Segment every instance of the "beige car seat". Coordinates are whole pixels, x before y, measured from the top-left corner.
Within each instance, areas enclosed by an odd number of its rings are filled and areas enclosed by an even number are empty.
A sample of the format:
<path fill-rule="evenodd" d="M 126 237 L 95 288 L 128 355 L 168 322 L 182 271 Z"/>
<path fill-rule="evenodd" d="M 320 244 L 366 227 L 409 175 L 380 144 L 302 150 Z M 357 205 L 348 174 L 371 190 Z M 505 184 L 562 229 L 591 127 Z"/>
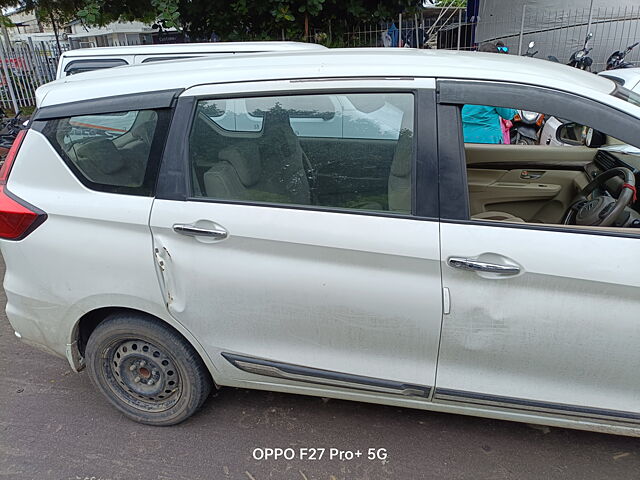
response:
<path fill-rule="evenodd" d="M 241 146 L 230 146 L 220 150 L 217 162 L 204 174 L 203 181 L 206 197 L 278 203 L 310 204 L 310 190 L 304 164 L 304 154 L 297 137 L 291 128 L 287 112 L 269 112 L 264 116 L 263 135 L 261 139 Z"/>

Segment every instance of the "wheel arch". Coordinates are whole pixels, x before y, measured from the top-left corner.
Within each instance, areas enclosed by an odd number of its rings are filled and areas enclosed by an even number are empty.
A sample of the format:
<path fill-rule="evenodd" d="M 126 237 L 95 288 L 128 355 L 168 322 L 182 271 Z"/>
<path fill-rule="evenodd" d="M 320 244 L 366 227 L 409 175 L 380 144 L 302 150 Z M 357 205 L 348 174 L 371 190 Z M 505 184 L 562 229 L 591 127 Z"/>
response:
<path fill-rule="evenodd" d="M 176 321 L 170 322 L 154 314 L 135 308 L 123 306 L 110 306 L 106 307 L 99 307 L 89 311 L 82 315 L 74 325 L 71 337 L 72 339 L 71 347 L 72 353 L 68 352 L 67 356 L 72 368 L 77 371 L 83 370 L 85 363 L 86 346 L 90 336 L 100 324 L 113 314 L 125 312 L 146 317 L 170 329 L 180 335 L 187 343 L 191 345 L 198 354 L 207 368 L 215 383 L 215 378 L 219 377 L 218 371 L 203 347 L 191 333 L 182 325 Z"/>

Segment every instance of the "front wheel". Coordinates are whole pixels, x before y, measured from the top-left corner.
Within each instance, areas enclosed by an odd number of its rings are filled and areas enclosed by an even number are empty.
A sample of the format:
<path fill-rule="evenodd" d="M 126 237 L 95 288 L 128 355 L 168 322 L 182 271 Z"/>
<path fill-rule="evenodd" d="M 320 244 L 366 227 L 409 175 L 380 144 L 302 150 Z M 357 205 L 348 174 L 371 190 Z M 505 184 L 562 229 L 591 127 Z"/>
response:
<path fill-rule="evenodd" d="M 536 141 L 527 137 L 522 136 L 517 140 L 516 144 L 521 145 L 536 145 L 537 143 Z"/>
<path fill-rule="evenodd" d="M 86 348 L 87 368 L 92 381 L 111 404 L 129 418 L 141 423 L 160 426 L 174 425 L 183 421 L 193 414 L 205 401 L 212 387 L 213 382 L 206 367 L 197 353 L 180 334 L 149 317 L 128 313 L 119 313 L 111 316 L 98 325 L 88 340 Z"/>

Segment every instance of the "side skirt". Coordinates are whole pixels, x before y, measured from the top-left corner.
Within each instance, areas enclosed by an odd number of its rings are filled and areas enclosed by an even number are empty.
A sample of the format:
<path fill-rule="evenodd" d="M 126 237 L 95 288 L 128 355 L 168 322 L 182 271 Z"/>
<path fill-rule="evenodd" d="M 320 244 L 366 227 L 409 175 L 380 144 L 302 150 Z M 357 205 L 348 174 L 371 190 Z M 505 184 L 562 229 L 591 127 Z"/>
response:
<path fill-rule="evenodd" d="M 596 408 L 564 404 L 553 403 L 509 397 L 499 396 L 473 392 L 436 388 L 433 401 L 437 403 L 458 404 L 462 403 L 469 405 L 515 409 L 522 411 L 580 417 L 582 419 L 601 420 L 640 424 L 640 413 Z"/>
<path fill-rule="evenodd" d="M 221 355 L 230 363 L 239 369 L 249 373 L 303 382 L 362 390 L 371 392 L 393 394 L 409 397 L 419 397 L 427 399 L 431 391 L 431 387 L 418 385 L 414 385 L 393 381 L 312 368 L 223 352 Z"/>

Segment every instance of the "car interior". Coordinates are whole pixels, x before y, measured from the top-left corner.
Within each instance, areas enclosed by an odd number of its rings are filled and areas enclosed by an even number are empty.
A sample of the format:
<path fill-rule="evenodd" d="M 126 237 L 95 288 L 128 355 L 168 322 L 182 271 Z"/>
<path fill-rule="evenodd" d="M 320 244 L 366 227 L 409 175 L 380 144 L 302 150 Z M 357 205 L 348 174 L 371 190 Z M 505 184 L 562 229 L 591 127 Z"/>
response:
<path fill-rule="evenodd" d="M 147 164 L 157 120 L 157 113 L 151 109 L 138 112 L 125 112 L 100 116 L 74 117 L 61 119 L 46 126 L 45 135 L 53 133 L 54 145 L 88 180 L 97 184 L 138 187 L 144 183 Z"/>
<path fill-rule="evenodd" d="M 464 147 L 466 160 L 470 215 L 472 220 L 559 225 L 586 227 L 598 226 L 615 228 L 640 227 L 640 207 L 635 194 L 636 179 L 640 171 L 640 156 L 615 151 L 608 147 L 621 146 L 619 141 L 598 132 L 590 132 L 590 138 L 598 136 L 600 142 L 586 142 L 584 133 L 589 128 L 568 121 L 557 134 L 562 145 L 526 145 L 466 143 Z"/>
<path fill-rule="evenodd" d="M 252 114 L 262 117 L 261 129 L 257 131 L 230 131 L 214 120 L 202 104 L 198 109 L 190 140 L 190 155 L 194 196 L 255 202 L 263 202 L 409 213 L 411 208 L 411 170 L 413 150 L 412 113 L 404 114 L 398 127 L 398 138 L 347 138 L 342 135 L 341 124 L 333 134 L 325 132 L 320 136 L 296 135 L 292 126 L 292 118 L 298 119 L 305 114 L 309 118 L 322 119 L 322 115 L 309 109 L 303 111 L 286 108 L 272 98 L 258 110 L 253 109 Z M 369 97 L 368 110 L 376 111 Z M 384 96 L 379 95 L 380 101 L 384 104 Z"/>

